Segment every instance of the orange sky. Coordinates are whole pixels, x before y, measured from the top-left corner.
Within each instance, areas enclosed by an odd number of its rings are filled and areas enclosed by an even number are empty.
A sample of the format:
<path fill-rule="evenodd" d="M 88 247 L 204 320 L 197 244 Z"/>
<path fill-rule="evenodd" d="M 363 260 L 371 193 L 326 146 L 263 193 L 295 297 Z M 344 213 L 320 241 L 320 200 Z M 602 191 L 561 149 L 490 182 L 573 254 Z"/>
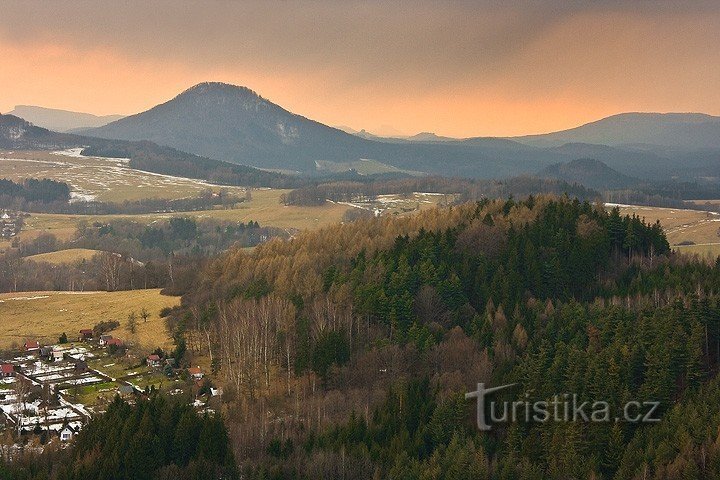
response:
<path fill-rule="evenodd" d="M 629 2 L 567 2 L 556 0 L 538 2 L 448 1 L 382 2 L 346 0 L 341 1 L 183 2 L 98 2 L 59 0 L 52 2 L 4 1 L 0 18 L 0 112 L 5 112 L 22 103 L 102 114 L 139 112 L 169 99 L 190 86 L 203 81 L 221 81 L 247 86 L 289 110 L 332 125 L 344 125 L 377 133 L 430 131 L 449 136 L 514 135 L 559 130 L 622 111 L 697 111 L 720 115 L 720 2 Z"/>

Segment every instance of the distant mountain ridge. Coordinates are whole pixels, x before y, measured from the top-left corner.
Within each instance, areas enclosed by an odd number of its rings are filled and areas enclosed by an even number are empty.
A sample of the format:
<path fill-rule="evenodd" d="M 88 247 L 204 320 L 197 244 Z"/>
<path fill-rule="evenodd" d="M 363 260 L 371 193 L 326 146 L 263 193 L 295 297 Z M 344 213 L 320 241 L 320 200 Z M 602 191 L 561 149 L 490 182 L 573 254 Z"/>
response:
<path fill-rule="evenodd" d="M 373 160 L 380 169 L 420 172 L 425 174 L 472 178 L 501 178 L 525 174 L 536 174 L 550 165 L 582 158 L 595 158 L 623 175 L 652 181 L 673 179 L 692 180 L 700 176 L 713 178 L 720 167 L 720 134 L 714 135 L 717 117 L 699 114 L 685 115 L 623 114 L 569 130 L 552 134 L 511 138 L 481 137 L 457 140 L 423 133 L 410 139 L 376 137 L 363 131 L 352 134 L 293 113 L 269 101 L 248 88 L 216 82 L 206 82 L 187 89 L 172 99 L 151 109 L 83 133 L 104 138 L 136 141 L 147 140 L 201 156 L 266 169 L 312 175 L 323 175 L 323 171 L 341 172 L 341 165 L 351 165 L 360 160 Z M 328 162 L 335 162 L 339 167 L 320 169 L 318 165 L 328 166 Z M 704 149 L 702 156 L 695 153 Z"/>
<path fill-rule="evenodd" d="M 18 105 L 7 114 L 22 118 L 34 124 L 34 125 L 58 132 L 71 132 L 80 129 L 99 127 L 117 120 L 124 117 L 121 115 L 113 115 L 99 116 L 91 114 L 36 106 L 24 105 Z"/>
<path fill-rule="evenodd" d="M 538 147 L 554 147 L 569 143 L 583 143 L 613 146 L 630 145 L 653 145 L 691 149 L 720 149 L 720 117 L 699 113 L 623 113 L 608 117 L 570 129 L 546 134 L 510 137 L 511 140 Z"/>

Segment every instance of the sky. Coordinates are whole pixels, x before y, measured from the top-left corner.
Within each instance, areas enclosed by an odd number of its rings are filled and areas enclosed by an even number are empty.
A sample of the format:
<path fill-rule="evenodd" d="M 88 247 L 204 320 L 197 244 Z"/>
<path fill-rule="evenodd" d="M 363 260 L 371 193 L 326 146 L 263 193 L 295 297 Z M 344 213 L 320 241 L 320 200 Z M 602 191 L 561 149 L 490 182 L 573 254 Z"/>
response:
<path fill-rule="evenodd" d="M 291 111 L 333 126 L 347 126 L 380 134 L 412 134 L 423 131 L 456 137 L 516 135 L 557 131 L 625 111 L 698 112 L 720 115 L 720 1 L 571 0 L 467 1 L 430 0 L 400 1 L 313 0 L 179 1 L 3 0 L 0 9 L 0 112 L 7 112 L 19 103 L 101 114 L 133 114 L 147 109 L 202 81 L 219 81 L 246 86 Z"/>

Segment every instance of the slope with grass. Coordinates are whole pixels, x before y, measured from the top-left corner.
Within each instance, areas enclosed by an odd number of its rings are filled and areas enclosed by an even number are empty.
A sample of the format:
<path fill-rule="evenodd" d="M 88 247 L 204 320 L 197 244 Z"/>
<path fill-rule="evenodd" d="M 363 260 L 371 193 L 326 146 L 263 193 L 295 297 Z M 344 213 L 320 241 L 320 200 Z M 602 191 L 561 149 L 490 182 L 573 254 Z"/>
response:
<path fill-rule="evenodd" d="M 68 249 L 28 256 L 24 259 L 40 262 L 46 262 L 54 264 L 58 264 L 75 263 L 84 260 L 89 260 L 93 257 L 101 252 L 97 250 L 78 248 L 74 248 L 72 249 Z"/>
<path fill-rule="evenodd" d="M 70 340 L 76 337 L 80 329 L 90 328 L 102 321 L 114 320 L 120 322 L 121 327 L 112 333 L 115 337 L 134 342 L 148 348 L 172 345 L 164 321 L 159 315 L 161 308 L 179 305 L 179 297 L 162 296 L 159 289 L 149 289 L 117 292 L 29 292 L 0 294 L 0 316 L 3 328 L 0 334 L 0 349 L 9 348 L 14 345 L 22 345 L 26 339 L 35 339 L 45 342 L 56 342 L 64 331 Z M 143 307 L 151 314 L 146 323 L 138 317 L 136 334 L 131 334 L 126 328 L 128 315 L 133 311 L 138 315 Z"/>

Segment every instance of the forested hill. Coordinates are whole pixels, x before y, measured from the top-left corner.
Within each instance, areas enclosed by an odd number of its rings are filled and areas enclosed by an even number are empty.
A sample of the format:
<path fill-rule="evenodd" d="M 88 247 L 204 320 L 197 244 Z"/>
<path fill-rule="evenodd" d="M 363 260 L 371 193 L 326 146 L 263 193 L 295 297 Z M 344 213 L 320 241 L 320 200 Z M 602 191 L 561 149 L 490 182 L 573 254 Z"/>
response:
<path fill-rule="evenodd" d="M 670 253 L 662 227 L 576 200 L 553 197 L 531 197 L 525 200 L 486 201 L 424 212 L 410 218 L 377 218 L 300 235 L 291 241 L 271 241 L 257 248 L 252 255 L 237 251 L 220 258 L 205 271 L 199 285 L 184 300 L 188 314 L 176 316 L 201 351 L 212 348 L 232 412 L 228 420 L 241 468 L 248 478 L 530 479 L 553 478 L 680 478 L 674 472 L 696 472 L 690 478 L 716 478 L 720 473 L 716 426 L 720 415 L 715 377 L 720 356 L 720 267 Z M 574 392 L 582 399 L 608 401 L 614 418 L 628 400 L 661 402 L 657 412 L 663 421 L 654 424 L 561 422 L 496 424 L 491 432 L 479 432 L 474 425 L 474 404 L 462 397 L 480 381 L 489 386 L 517 384 L 507 398 L 534 401 Z"/>

